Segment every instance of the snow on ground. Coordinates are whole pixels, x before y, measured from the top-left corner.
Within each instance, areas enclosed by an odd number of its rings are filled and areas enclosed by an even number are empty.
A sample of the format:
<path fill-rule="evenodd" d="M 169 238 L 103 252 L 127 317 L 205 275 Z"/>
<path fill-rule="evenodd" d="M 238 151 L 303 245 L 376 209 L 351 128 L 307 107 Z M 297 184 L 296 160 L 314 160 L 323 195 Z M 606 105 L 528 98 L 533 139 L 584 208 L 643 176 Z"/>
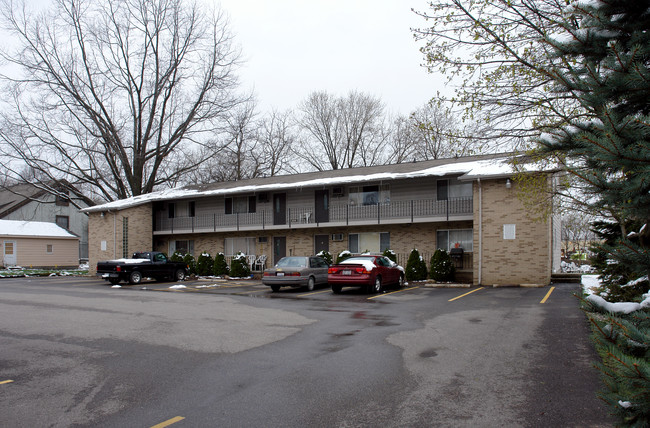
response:
<path fill-rule="evenodd" d="M 642 296 L 643 300 L 642 302 L 608 302 L 602 297 L 596 294 L 597 289 L 600 285 L 599 275 L 582 275 L 582 279 L 581 281 L 584 291 L 587 295 L 586 299 L 593 304 L 611 313 L 628 314 L 635 311 L 647 308 L 650 308 L 650 293 L 647 293 Z M 648 278 L 646 277 L 633 281 L 633 283 Z"/>

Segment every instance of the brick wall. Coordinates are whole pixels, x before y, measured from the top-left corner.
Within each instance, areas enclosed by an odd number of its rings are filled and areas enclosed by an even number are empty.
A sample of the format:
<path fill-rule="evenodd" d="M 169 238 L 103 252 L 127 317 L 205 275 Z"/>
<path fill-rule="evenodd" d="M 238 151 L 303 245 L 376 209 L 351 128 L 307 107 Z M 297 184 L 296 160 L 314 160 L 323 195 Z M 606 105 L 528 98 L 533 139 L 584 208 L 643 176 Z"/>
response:
<path fill-rule="evenodd" d="M 506 188 L 506 179 L 482 182 L 482 265 L 480 283 L 484 285 L 549 284 L 551 269 L 551 221 L 546 222 L 535 219 L 535 214 L 528 211 L 521 200 L 517 197 L 518 187 L 515 181 L 511 181 L 511 188 Z M 474 221 L 476 225 L 474 229 L 474 283 L 478 285 L 479 277 L 478 267 L 479 261 L 479 205 L 478 184 L 474 184 Z M 515 225 L 515 239 L 504 239 L 504 225 Z"/>
<path fill-rule="evenodd" d="M 96 265 L 98 261 L 122 258 L 124 254 L 124 243 L 126 243 L 128 255 L 136 251 L 149 251 L 153 249 L 152 204 L 146 204 L 140 206 L 112 212 L 105 212 L 103 216 L 98 212 L 89 213 L 89 266 L 90 274 L 94 274 L 96 270 Z M 125 225 L 126 218 L 126 239 L 124 233 Z"/>

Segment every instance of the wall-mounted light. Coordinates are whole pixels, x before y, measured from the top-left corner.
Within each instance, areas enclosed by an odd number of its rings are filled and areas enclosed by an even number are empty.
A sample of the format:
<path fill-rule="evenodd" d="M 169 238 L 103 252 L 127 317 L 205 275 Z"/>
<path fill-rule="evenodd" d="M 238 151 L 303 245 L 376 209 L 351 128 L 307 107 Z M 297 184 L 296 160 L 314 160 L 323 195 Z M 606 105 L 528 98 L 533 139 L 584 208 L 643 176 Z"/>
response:
<path fill-rule="evenodd" d="M 105 212 L 102 211 L 100 215 L 102 218 L 105 216 Z"/>
<path fill-rule="evenodd" d="M 507 179 L 506 182 L 506 188 L 509 189 L 511 188 L 511 183 L 510 179 Z"/>

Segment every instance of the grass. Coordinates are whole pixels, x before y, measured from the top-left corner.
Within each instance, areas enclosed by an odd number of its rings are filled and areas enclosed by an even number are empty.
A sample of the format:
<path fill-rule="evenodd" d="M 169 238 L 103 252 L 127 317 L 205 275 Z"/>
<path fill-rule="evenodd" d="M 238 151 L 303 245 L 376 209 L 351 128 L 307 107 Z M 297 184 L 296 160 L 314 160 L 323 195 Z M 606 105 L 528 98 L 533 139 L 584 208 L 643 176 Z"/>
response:
<path fill-rule="evenodd" d="M 81 266 L 77 269 L 41 269 L 17 267 L 9 269 L 0 269 L 0 278 L 30 277 L 61 276 L 80 276 L 88 274 L 88 266 Z"/>

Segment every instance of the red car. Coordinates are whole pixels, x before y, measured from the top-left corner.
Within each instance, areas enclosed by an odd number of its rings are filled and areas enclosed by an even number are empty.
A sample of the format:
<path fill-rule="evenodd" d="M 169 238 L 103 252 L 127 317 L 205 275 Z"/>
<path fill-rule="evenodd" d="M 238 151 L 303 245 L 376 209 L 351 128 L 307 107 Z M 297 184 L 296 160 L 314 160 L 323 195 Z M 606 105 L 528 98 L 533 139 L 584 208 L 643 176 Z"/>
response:
<path fill-rule="evenodd" d="M 348 286 L 365 287 L 369 293 L 376 293 L 381 291 L 387 285 L 394 285 L 398 287 L 403 287 L 405 275 L 404 269 L 385 256 L 377 255 L 362 255 L 358 256 L 353 256 L 335 265 L 330 266 L 328 270 L 328 281 L 334 293 L 340 293 L 343 286 Z"/>

